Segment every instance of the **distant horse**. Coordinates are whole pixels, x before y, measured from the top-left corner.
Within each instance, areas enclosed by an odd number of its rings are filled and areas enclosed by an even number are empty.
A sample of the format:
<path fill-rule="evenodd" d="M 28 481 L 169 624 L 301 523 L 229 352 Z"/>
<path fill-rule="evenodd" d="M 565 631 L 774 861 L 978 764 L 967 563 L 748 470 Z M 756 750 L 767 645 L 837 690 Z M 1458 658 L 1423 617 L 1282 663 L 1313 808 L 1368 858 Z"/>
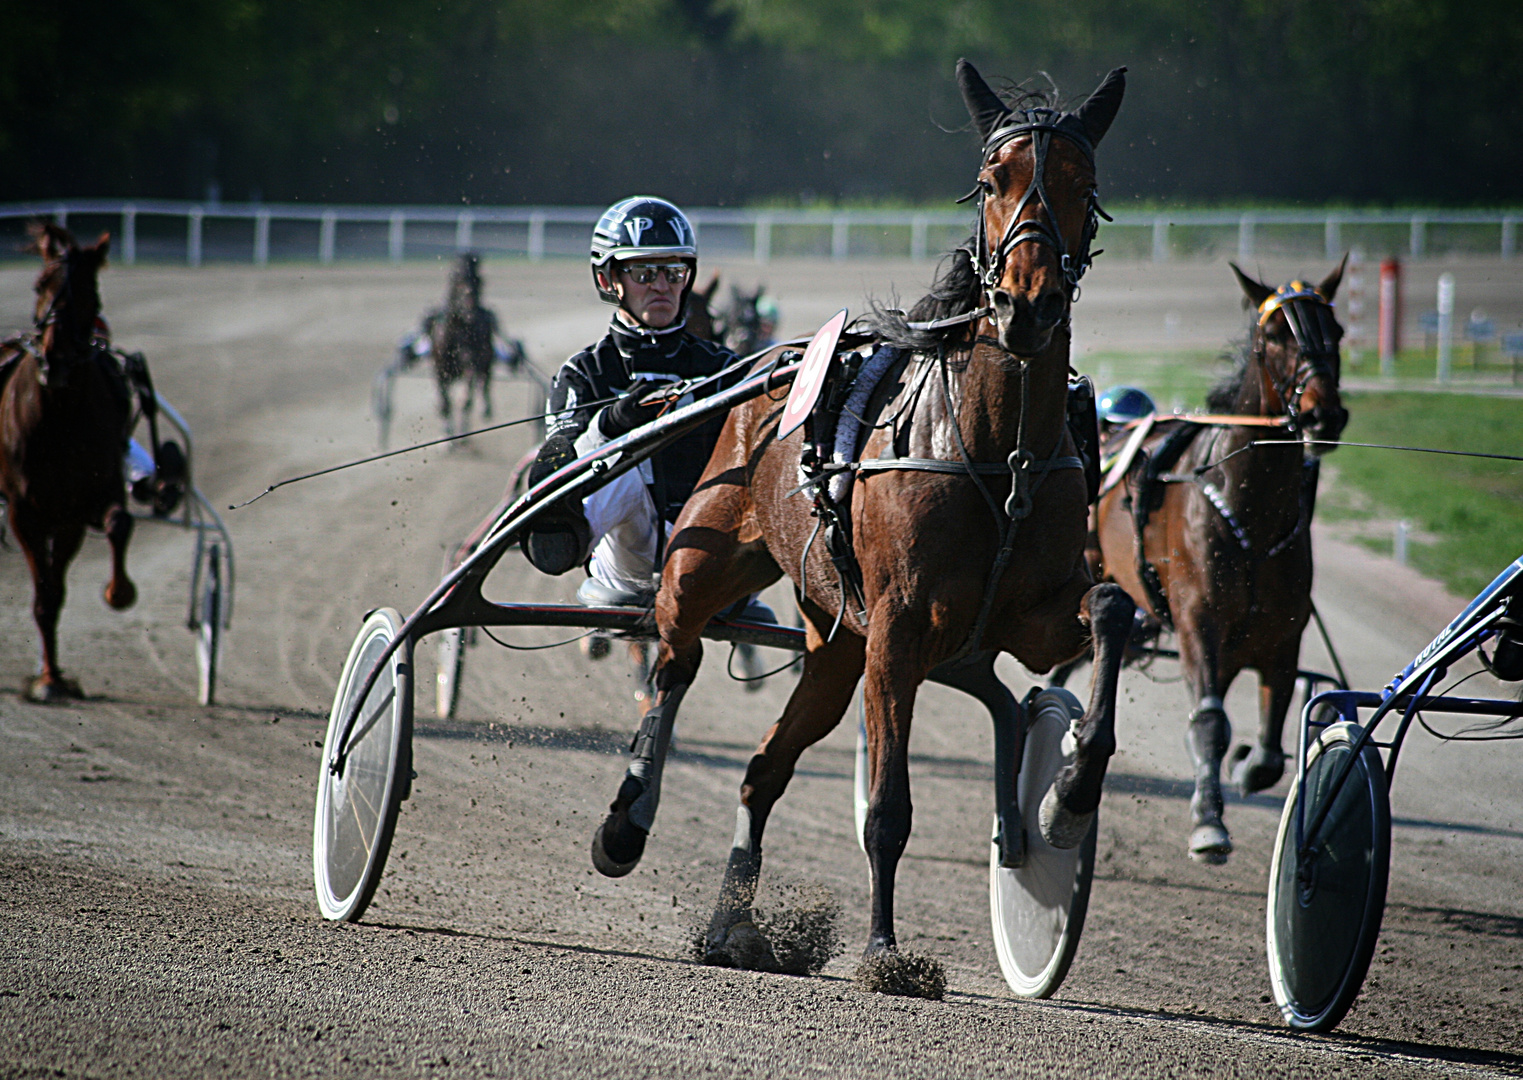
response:
<path fill-rule="evenodd" d="M 684 311 L 687 331 L 699 340 L 710 341 L 722 341 L 724 336 L 720 330 L 713 307 L 714 298 L 719 286 L 720 274 L 715 271 L 706 287 L 700 289 L 695 286 L 690 290 Z"/>
<path fill-rule="evenodd" d="M 1281 732 L 1296 684 L 1301 637 L 1310 617 L 1313 568 L 1310 527 L 1323 442 L 1338 440 L 1348 418 L 1339 396 L 1341 330 L 1331 307 L 1344 270 L 1342 264 L 1316 287 L 1297 281 L 1276 290 L 1231 267 L 1256 313 L 1249 342 L 1232 374 L 1209 393 L 1208 409 L 1229 419 L 1211 425 L 1169 420 L 1154 424 L 1125 468 L 1127 481 L 1109 489 L 1097 506 L 1099 557 L 1105 579 L 1120 583 L 1146 612 L 1152 630 L 1170 626 L 1176 631 L 1183 675 L 1194 704 L 1185 738 L 1196 769 L 1189 854 L 1200 861 L 1223 863 L 1233 848 L 1224 820 L 1220 770 L 1232 737 L 1222 699 L 1241 670 L 1259 673 L 1260 722 L 1256 746 L 1240 745 L 1233 755 L 1233 779 L 1245 794 L 1267 789 L 1280 780 L 1286 764 Z M 1230 417 L 1263 418 L 1232 424 Z"/>
<path fill-rule="evenodd" d="M 723 316 L 726 344 L 741 356 L 749 355 L 772 343 L 763 309 L 764 286 L 759 286 L 753 291 L 746 291 L 732 285 L 730 303 Z"/>
<path fill-rule="evenodd" d="M 492 369 L 495 358 L 494 340 L 498 332 L 497 316 L 481 304 L 482 283 L 479 256 L 474 253 L 465 253 L 458 256 L 449 281 L 445 307 L 426 316 L 424 323 L 439 393 L 440 409 L 446 435 L 455 434 L 450 388 L 462 378 L 467 389 L 461 410 L 459 430 L 467 430 L 475 393 L 481 393 L 483 419 L 492 419 L 491 383 Z"/>
<path fill-rule="evenodd" d="M 911 832 L 908 749 L 915 695 L 933 668 L 958 660 L 989 671 L 998 652 L 1009 652 L 1033 671 L 1045 671 L 1093 647 L 1095 674 L 1090 703 L 1074 728 L 1077 750 L 1042 801 L 1042 833 L 1055 846 L 1074 849 L 1091 830 L 1114 741 L 1116 683 L 1135 607 L 1120 586 L 1093 583 L 1084 555 L 1089 485 L 1067 422 L 1071 307 L 1098 222 L 1094 148 L 1110 127 L 1124 92 L 1123 71 L 1113 72 L 1076 113 L 1061 113 L 1047 100 L 1007 105 L 964 60 L 957 79 L 984 146 L 977 175 L 975 231 L 907 319 L 891 311 L 877 312 L 878 340 L 902 354 L 901 374 L 889 378 L 884 426 L 870 430 L 860 457 L 879 466 L 854 481 L 846 508 L 799 490 L 804 429 L 778 440 L 781 398 L 762 396 L 732 411 L 699 486 L 675 524 L 655 609 L 659 637 L 655 703 L 637 735 L 635 757 L 593 842 L 593 863 L 605 875 L 627 874 L 641 859 L 659 798 L 661 771 L 678 707 L 698 673 L 702 630 L 718 612 L 789 574 L 808 623 L 804 670 L 783 713 L 748 763 L 725 880 L 703 944 L 708 963 L 763 965 L 752 913 L 768 816 L 792 777 L 801 752 L 837 726 L 863 673 L 870 788 L 864 835 L 872 883 L 868 955 L 877 963 L 897 963 L 893 897 L 896 869 Z M 849 554 L 818 540 L 825 515 L 840 524 L 849 506 Z M 1018 829 L 999 840 L 1004 865 L 1020 866 L 1025 858 L 1025 833 Z"/>
<path fill-rule="evenodd" d="M 131 390 L 117 361 L 95 337 L 100 307 L 97 273 L 105 264 L 110 238 L 103 234 L 93 246 L 79 247 L 68 230 L 51 224 L 35 227 L 29 251 L 41 255 L 45 264 L 36 281 L 35 331 L 0 343 L 0 492 L 7 504 L 9 525 L 28 562 L 34 585 L 33 611 L 42 644 L 41 673 L 27 684 L 26 697 L 41 702 L 83 696 L 79 684 L 62 673 L 57 661 L 56 628 L 64 602 L 67 567 L 80 548 L 87 527 L 103 528 L 112 548 L 112 574 L 103 594 L 108 605 L 119 610 L 133 605 L 137 592 L 126 571 L 126 552 L 134 521 L 128 511 L 123 465 L 133 413 Z"/>

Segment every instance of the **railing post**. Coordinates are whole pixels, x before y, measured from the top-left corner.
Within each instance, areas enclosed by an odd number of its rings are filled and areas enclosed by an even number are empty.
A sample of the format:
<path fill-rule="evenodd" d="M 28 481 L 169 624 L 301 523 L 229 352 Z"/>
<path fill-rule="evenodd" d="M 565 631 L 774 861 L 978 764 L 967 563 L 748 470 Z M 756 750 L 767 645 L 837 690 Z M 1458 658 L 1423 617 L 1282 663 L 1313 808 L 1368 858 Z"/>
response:
<path fill-rule="evenodd" d="M 1501 259 L 1510 260 L 1516 255 L 1516 232 L 1517 218 L 1504 216 L 1501 225 Z"/>
<path fill-rule="evenodd" d="M 1414 214 L 1411 219 L 1410 229 L 1409 252 L 1411 257 L 1415 259 L 1423 258 L 1425 254 L 1426 242 L 1426 220 L 1421 214 Z"/>
<path fill-rule="evenodd" d="M 462 253 L 468 251 L 472 244 L 473 216 L 470 211 L 466 210 L 460 212 L 457 218 L 455 245 L 456 251 Z"/>
<path fill-rule="evenodd" d="M 189 212 L 187 222 L 187 263 L 192 267 L 199 267 L 202 263 L 202 240 L 204 212 L 200 206 L 192 208 Z"/>
<path fill-rule="evenodd" d="M 1439 276 L 1437 286 L 1437 350 L 1436 381 L 1440 384 L 1447 384 L 1451 379 L 1452 361 L 1453 317 L 1455 298 L 1455 280 L 1451 273 L 1445 272 Z"/>
<path fill-rule="evenodd" d="M 1325 253 L 1328 260 L 1338 259 L 1341 246 L 1341 222 L 1334 214 L 1329 214 L 1326 219 L 1325 226 Z"/>
<path fill-rule="evenodd" d="M 772 222 L 770 217 L 765 214 L 758 214 L 755 220 L 754 229 L 754 260 L 759 264 L 764 264 L 770 262 L 771 242 L 771 232 Z"/>
<path fill-rule="evenodd" d="M 323 213 L 320 220 L 319 251 L 319 261 L 323 264 L 330 264 L 334 261 L 335 255 L 337 217 L 333 211 L 329 210 Z"/>
<path fill-rule="evenodd" d="M 57 225 L 66 228 L 68 220 L 69 213 L 66 207 L 60 205 L 54 212 L 53 217 Z"/>
<path fill-rule="evenodd" d="M 926 218 L 922 215 L 917 215 L 912 218 L 911 227 L 911 248 L 910 253 L 912 261 L 924 261 L 927 257 L 928 235 L 928 224 Z"/>
<path fill-rule="evenodd" d="M 390 261 L 395 264 L 402 264 L 404 257 L 405 217 L 401 211 L 393 211 L 389 217 L 388 240 L 388 256 Z"/>
<path fill-rule="evenodd" d="M 255 265 L 262 267 L 267 265 L 269 260 L 270 234 L 271 215 L 270 211 L 261 209 L 256 212 L 254 224 L 255 229 L 254 234 L 253 260 Z"/>
<path fill-rule="evenodd" d="M 1162 215 L 1155 217 L 1153 227 L 1152 258 L 1155 263 L 1162 263 L 1168 261 L 1169 255 L 1168 234 L 1169 224 L 1166 218 Z"/>
<path fill-rule="evenodd" d="M 1240 217 L 1238 235 L 1238 257 L 1240 263 L 1253 259 L 1255 235 L 1255 220 L 1252 214 L 1245 213 Z"/>
<path fill-rule="evenodd" d="M 843 261 L 848 257 L 849 235 L 849 219 L 844 216 L 836 216 L 832 222 L 832 260 L 837 261 Z"/>
<path fill-rule="evenodd" d="M 133 265 L 136 261 L 136 208 L 129 203 L 122 209 L 122 260 L 125 265 Z"/>
<path fill-rule="evenodd" d="M 535 262 L 543 260 L 545 253 L 545 232 L 546 218 L 543 213 L 532 213 L 529 219 L 528 230 L 527 255 L 530 260 Z"/>

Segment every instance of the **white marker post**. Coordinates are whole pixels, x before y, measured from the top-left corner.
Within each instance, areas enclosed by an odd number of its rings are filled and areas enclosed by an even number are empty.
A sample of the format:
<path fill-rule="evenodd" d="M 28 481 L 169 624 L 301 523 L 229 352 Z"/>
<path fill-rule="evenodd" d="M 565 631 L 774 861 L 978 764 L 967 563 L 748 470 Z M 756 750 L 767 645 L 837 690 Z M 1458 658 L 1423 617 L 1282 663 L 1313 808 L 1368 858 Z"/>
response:
<path fill-rule="evenodd" d="M 1437 383 L 1446 384 L 1450 381 L 1452 362 L 1453 317 L 1455 294 L 1455 284 L 1453 274 L 1446 272 L 1439 276 L 1437 287 Z"/>

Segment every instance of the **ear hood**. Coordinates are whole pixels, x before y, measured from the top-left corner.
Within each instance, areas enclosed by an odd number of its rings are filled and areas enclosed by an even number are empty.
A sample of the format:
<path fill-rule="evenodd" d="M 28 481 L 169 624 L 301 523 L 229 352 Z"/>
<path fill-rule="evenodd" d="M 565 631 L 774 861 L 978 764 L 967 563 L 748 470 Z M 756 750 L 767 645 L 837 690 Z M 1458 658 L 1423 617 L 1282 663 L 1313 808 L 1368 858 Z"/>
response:
<path fill-rule="evenodd" d="M 1076 113 L 1093 143 L 1097 145 L 1109 129 L 1119 109 L 1125 92 L 1127 67 L 1118 67 L 1110 72 Z"/>
<path fill-rule="evenodd" d="M 956 77 L 965 104 L 982 140 L 986 140 L 1011 111 L 988 85 L 971 62 L 964 58 L 958 60 L 956 67 Z"/>

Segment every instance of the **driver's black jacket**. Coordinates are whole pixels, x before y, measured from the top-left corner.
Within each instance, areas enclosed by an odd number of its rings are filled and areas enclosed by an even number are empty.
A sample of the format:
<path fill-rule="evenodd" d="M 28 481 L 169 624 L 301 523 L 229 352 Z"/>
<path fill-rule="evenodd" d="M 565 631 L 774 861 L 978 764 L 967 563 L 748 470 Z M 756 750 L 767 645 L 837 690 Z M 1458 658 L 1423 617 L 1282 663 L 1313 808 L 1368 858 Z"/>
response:
<path fill-rule="evenodd" d="M 602 341 L 572 356 L 558 371 L 553 381 L 548 408 L 549 433 L 570 437 L 582 455 L 611 439 L 600 423 L 607 400 L 625 392 L 638 381 L 669 382 L 675 379 L 691 380 L 711 375 L 736 362 L 737 356 L 721 344 L 699 340 L 680 327 L 665 331 L 636 331 L 615 317 Z M 641 468 L 662 520 L 673 521 L 693 491 L 711 455 L 725 418 L 720 415 L 680 438 L 649 459 L 650 469 Z M 739 382 L 744 373 L 739 371 L 698 390 L 699 398 Z"/>

